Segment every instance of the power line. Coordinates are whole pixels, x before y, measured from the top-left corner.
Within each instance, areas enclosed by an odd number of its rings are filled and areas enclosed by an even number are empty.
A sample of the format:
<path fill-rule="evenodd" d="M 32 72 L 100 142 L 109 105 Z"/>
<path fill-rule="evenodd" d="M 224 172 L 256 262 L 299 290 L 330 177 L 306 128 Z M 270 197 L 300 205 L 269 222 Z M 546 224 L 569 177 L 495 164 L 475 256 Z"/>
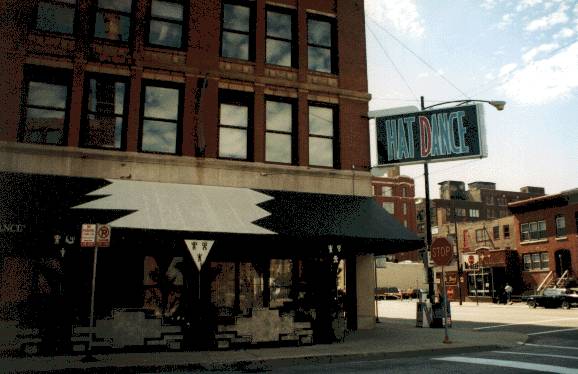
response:
<path fill-rule="evenodd" d="M 437 70 L 433 66 L 411 49 L 408 47 L 394 35 L 372 18 L 372 17 L 368 16 L 367 18 L 374 23 L 405 49 L 409 52 L 427 67 L 431 70 L 455 89 L 462 94 L 465 98 L 469 99 L 470 97 L 464 92 L 460 89 L 452 82 Z"/>
<path fill-rule="evenodd" d="M 385 49 L 371 28 L 367 24 L 367 28 L 372 36 L 373 36 L 385 55 L 392 65 L 407 87 L 411 93 L 415 98 L 418 103 L 420 101 L 419 100 L 417 96 L 412 89 L 408 82 L 403 75 Z"/>

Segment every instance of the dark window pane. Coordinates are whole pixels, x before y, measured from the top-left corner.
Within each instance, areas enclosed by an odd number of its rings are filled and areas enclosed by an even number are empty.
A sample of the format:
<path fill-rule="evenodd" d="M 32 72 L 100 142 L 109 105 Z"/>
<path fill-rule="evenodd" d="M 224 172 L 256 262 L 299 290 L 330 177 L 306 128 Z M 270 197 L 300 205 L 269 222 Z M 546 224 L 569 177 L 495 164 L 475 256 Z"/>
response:
<path fill-rule="evenodd" d="M 24 142 L 31 143 L 54 144 L 63 144 L 63 135 L 65 112 L 60 110 L 51 110 L 28 108 L 26 115 L 26 126 L 23 138 Z"/>
<path fill-rule="evenodd" d="M 151 7 L 151 13 L 152 17 L 158 18 L 162 18 L 167 20 L 182 21 L 183 19 L 183 6 L 180 4 L 169 2 L 153 0 Z"/>
<path fill-rule="evenodd" d="M 308 49 L 308 66 L 309 70 L 331 73 L 332 69 L 331 62 L 331 50 L 323 48 L 313 47 L 310 46 Z"/>
<path fill-rule="evenodd" d="M 88 127 L 86 131 L 86 139 L 84 144 L 88 146 L 93 146 L 118 149 L 121 147 L 123 118 L 122 117 L 118 117 L 94 114 L 88 115 Z"/>
<path fill-rule="evenodd" d="M 266 133 L 266 161 L 271 162 L 287 163 L 291 163 L 292 159 L 291 150 L 291 134 Z"/>
<path fill-rule="evenodd" d="M 130 30 L 130 19 L 128 16 L 124 16 L 117 13 L 111 12 L 99 11 L 96 16 L 95 35 L 97 37 L 120 41 L 128 41 Z"/>
<path fill-rule="evenodd" d="M 243 129 L 220 127 L 219 132 L 219 157 L 228 158 L 247 159 L 247 131 Z"/>
<path fill-rule="evenodd" d="M 291 16 L 288 14 L 278 13 L 269 11 L 267 14 L 267 36 L 280 38 L 290 40 L 292 39 L 292 33 Z"/>
<path fill-rule="evenodd" d="M 66 107 L 67 87 L 63 85 L 59 85 L 40 82 L 29 81 L 28 96 L 28 105 L 40 106 L 64 109 Z"/>
<path fill-rule="evenodd" d="M 131 12 L 131 5 L 132 1 L 130 0 L 99 0 L 98 3 L 98 7 L 100 8 L 104 8 L 129 13 Z"/>
<path fill-rule="evenodd" d="M 244 6 L 225 4 L 224 7 L 223 24 L 223 28 L 229 30 L 234 30 L 244 32 L 250 32 L 250 8 Z"/>
<path fill-rule="evenodd" d="M 74 14 L 74 7 L 40 2 L 38 6 L 36 28 L 41 30 L 54 32 L 71 34 L 73 32 Z"/>
<path fill-rule="evenodd" d="M 331 38 L 331 23 L 327 22 L 310 19 L 308 21 L 308 44 L 313 44 L 328 47 L 332 47 Z"/>
<path fill-rule="evenodd" d="M 309 106 L 309 133 L 312 135 L 316 135 L 332 137 L 333 135 L 333 111 L 331 108 L 317 107 Z"/>
<path fill-rule="evenodd" d="M 173 120 L 178 120 L 179 91 L 176 89 L 147 86 L 145 93 L 145 107 L 144 116 L 150 118 Z"/>
<path fill-rule="evenodd" d="M 247 127 L 248 121 L 248 107 L 244 106 L 235 105 L 227 104 L 220 104 L 220 124 L 223 125 L 239 127 Z"/>
<path fill-rule="evenodd" d="M 281 41 L 272 39 L 268 39 L 266 42 L 266 62 L 269 64 L 291 67 L 292 65 L 292 57 L 291 55 L 292 51 L 292 47 L 290 42 Z"/>
<path fill-rule="evenodd" d="M 142 148 L 143 151 L 168 153 L 176 153 L 176 146 L 177 124 L 173 122 L 154 121 L 150 120 L 144 120 L 143 123 Z"/>
<path fill-rule="evenodd" d="M 178 24 L 154 20 L 151 20 L 150 24 L 150 28 L 149 43 L 154 44 L 177 48 L 181 47 L 182 26 Z"/>
<path fill-rule="evenodd" d="M 222 49 L 222 56 L 224 57 L 240 59 L 245 60 L 249 60 L 249 36 L 244 34 L 240 34 L 228 32 L 223 32 Z"/>
<path fill-rule="evenodd" d="M 116 82 L 115 85 L 115 102 L 114 100 L 115 107 L 115 111 L 114 109 L 115 114 L 122 115 L 124 111 L 124 102 L 125 88 L 125 84 L 120 82 Z"/>
<path fill-rule="evenodd" d="M 309 164 L 316 166 L 322 166 L 333 167 L 333 143 L 332 139 L 312 137 L 309 137 Z"/>
<path fill-rule="evenodd" d="M 292 105 L 288 103 L 272 101 L 266 101 L 266 129 L 269 130 L 281 131 L 290 133 L 292 130 Z"/>

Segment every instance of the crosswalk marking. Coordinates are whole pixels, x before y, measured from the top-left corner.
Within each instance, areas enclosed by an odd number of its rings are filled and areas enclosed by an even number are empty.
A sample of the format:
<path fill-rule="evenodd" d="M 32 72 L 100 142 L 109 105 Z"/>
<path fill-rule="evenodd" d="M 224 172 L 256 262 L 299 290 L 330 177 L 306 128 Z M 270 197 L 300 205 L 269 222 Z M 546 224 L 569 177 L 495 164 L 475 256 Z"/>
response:
<path fill-rule="evenodd" d="M 526 335 L 538 335 L 554 333 L 560 332 L 573 331 L 578 330 L 578 328 L 572 328 L 568 329 L 563 329 L 546 331 L 533 333 L 529 333 Z"/>
<path fill-rule="evenodd" d="M 558 358 L 574 360 L 578 360 L 578 357 L 574 356 L 570 356 L 551 354 L 530 353 L 524 352 L 501 351 L 500 351 L 493 351 L 493 353 L 505 354 L 516 355 L 525 355 L 532 356 L 547 357 Z"/>
<path fill-rule="evenodd" d="M 482 330 L 496 328 L 512 326 L 521 325 L 533 325 L 548 322 L 554 322 L 570 320 L 578 320 L 578 318 L 559 318 L 555 319 L 546 320 L 534 321 L 530 321 L 513 323 L 488 326 L 474 328 L 474 330 Z"/>
<path fill-rule="evenodd" d="M 540 364 L 536 364 L 518 361 L 513 361 L 490 359 L 476 358 L 470 357 L 448 356 L 449 357 L 435 358 L 431 359 L 433 360 L 455 362 L 478 365 L 483 365 L 500 367 L 504 367 L 551 373 L 572 374 L 578 374 L 578 369 L 559 366 Z"/>
<path fill-rule="evenodd" d="M 578 347 L 561 346 L 545 345 L 536 344 L 528 343 L 522 343 L 521 345 L 536 347 L 547 348 L 563 349 L 572 350 L 578 350 Z"/>

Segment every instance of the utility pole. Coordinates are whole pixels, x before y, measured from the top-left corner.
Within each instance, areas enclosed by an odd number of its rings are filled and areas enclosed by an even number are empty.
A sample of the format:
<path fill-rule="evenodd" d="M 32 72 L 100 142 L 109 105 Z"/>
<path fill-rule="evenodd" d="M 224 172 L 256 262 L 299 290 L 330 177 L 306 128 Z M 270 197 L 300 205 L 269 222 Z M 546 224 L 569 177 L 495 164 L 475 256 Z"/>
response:
<path fill-rule="evenodd" d="M 434 304 L 434 290 L 433 273 L 432 269 L 429 265 L 429 253 L 432 240 L 431 225 L 430 199 L 429 188 L 429 176 L 428 163 L 426 160 L 424 163 L 425 195 L 425 217 L 426 239 L 426 248 L 424 258 L 424 265 L 427 273 L 428 291 L 428 297 L 431 303 Z M 422 112 L 425 108 L 425 101 L 423 96 L 420 97 Z"/>

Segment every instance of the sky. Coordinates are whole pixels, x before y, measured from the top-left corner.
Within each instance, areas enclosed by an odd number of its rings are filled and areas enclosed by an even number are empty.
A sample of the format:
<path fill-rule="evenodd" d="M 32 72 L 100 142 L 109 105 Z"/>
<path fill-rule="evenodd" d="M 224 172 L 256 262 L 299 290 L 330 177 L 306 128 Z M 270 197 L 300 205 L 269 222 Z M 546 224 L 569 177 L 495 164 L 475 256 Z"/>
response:
<path fill-rule="evenodd" d="M 369 92 L 372 96 L 369 110 L 380 110 L 412 105 L 420 107 L 420 96 L 424 96 L 426 106 L 445 101 L 467 99 L 503 100 L 507 103 L 503 112 L 484 104 L 488 158 L 429 163 L 430 198 L 439 198 L 439 182 L 449 180 L 494 182 L 498 190 L 518 191 L 523 186 L 543 186 L 549 195 L 578 187 L 578 0 L 365 0 Z M 425 197 L 425 184 L 422 165 L 401 166 L 401 174 L 415 178 L 416 197 Z"/>

